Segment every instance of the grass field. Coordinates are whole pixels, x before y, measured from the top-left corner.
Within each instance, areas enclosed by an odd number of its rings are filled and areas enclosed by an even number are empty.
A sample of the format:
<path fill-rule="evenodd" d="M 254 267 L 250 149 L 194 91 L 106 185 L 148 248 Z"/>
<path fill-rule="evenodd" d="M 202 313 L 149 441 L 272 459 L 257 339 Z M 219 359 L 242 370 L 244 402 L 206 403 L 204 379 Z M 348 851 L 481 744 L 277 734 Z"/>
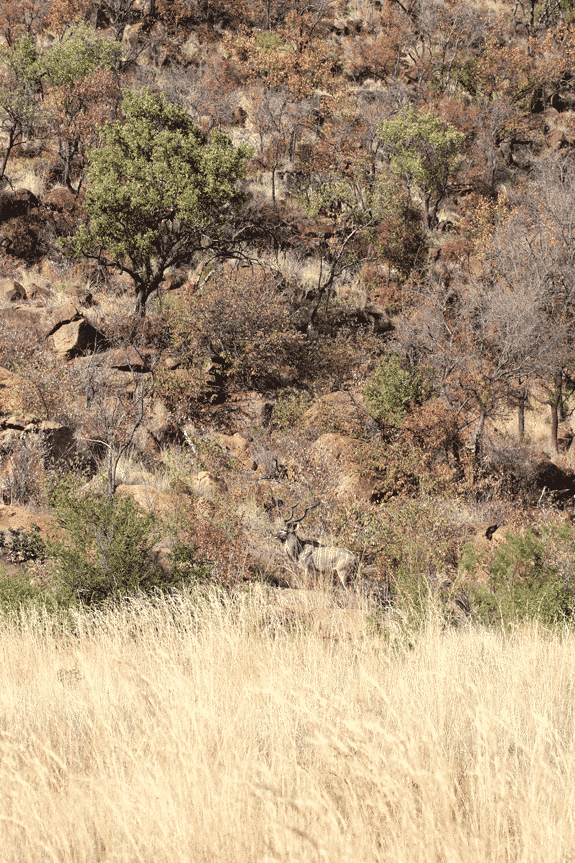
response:
<path fill-rule="evenodd" d="M 0 634 L 0 843 L 2 861 L 170 861 L 302 861 L 388 861 L 392 863 L 518 861 L 533 863 L 575 860 L 575 635 L 571 632 L 545 633 L 535 627 L 519 628 L 511 635 L 478 629 L 444 630 L 431 618 L 411 637 L 394 624 L 382 633 L 354 641 L 323 639 L 310 630 L 290 631 L 271 625 L 265 597 L 257 592 L 233 601 L 185 597 L 164 602 L 135 601 L 130 607 L 97 615 L 77 614 L 75 636 L 58 634 L 47 618 L 32 619 L 20 628 L 3 621 Z"/>

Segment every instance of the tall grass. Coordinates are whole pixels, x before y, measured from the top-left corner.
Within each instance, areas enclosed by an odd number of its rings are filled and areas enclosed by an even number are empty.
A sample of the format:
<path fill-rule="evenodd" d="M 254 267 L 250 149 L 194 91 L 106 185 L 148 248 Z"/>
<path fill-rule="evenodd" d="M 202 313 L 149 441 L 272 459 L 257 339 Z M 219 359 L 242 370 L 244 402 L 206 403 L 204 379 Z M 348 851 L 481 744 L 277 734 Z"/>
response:
<path fill-rule="evenodd" d="M 409 639 L 391 626 L 379 634 L 356 640 L 323 639 L 312 629 L 288 630 L 273 624 L 264 594 L 254 593 L 232 601 L 214 597 L 135 601 L 114 611 L 76 614 L 75 635 L 65 635 L 39 614 L 18 626 L 6 619 L 0 628 L 0 844 L 4 861 L 187 861 L 335 861 L 407 863 L 513 861 L 532 863 L 572 860 L 575 853 L 574 635 L 570 632 L 544 633 L 536 627 L 517 629 L 511 636 L 481 629 L 444 630 L 432 617 Z"/>

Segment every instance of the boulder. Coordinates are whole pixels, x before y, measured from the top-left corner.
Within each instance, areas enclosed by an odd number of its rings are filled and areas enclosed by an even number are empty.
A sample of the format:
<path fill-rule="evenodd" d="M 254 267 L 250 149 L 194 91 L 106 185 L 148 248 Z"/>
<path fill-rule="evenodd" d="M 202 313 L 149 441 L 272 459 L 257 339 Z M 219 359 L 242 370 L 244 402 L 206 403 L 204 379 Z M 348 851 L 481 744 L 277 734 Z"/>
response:
<path fill-rule="evenodd" d="M 233 432 L 249 431 L 254 428 L 259 429 L 267 427 L 271 419 L 273 409 L 273 405 L 257 392 L 250 392 L 237 395 L 228 400 L 225 405 L 226 410 L 227 422 Z"/>
<path fill-rule="evenodd" d="M 76 198 L 72 192 L 67 188 L 62 187 L 52 189 L 45 194 L 42 200 L 42 204 L 45 208 L 57 213 L 72 213 L 76 210 L 78 206 Z"/>
<path fill-rule="evenodd" d="M 173 513 L 179 502 L 178 497 L 160 491 L 148 485 L 134 485 L 120 484 L 116 489 L 115 496 L 126 495 L 131 497 L 135 504 L 140 508 L 148 512 L 155 512 L 161 515 L 165 515 Z"/>
<path fill-rule="evenodd" d="M 67 324 L 60 326 L 51 336 L 54 350 L 59 354 L 67 358 L 71 358 L 76 355 L 88 351 L 92 351 L 96 349 L 97 345 L 103 343 L 104 339 L 103 335 L 88 322 L 83 317 Z"/>
<path fill-rule="evenodd" d="M 46 321 L 46 337 L 50 337 L 62 326 L 79 320 L 82 316 L 74 304 L 68 302 L 54 308 L 50 313 Z"/>
<path fill-rule="evenodd" d="M 179 433 L 171 412 L 164 402 L 160 398 L 156 398 L 146 405 L 146 413 L 145 424 L 147 429 L 159 445 L 178 438 Z"/>
<path fill-rule="evenodd" d="M 28 215 L 31 210 L 38 206 L 38 198 L 30 191 L 26 189 L 18 189 L 12 193 L 9 197 L 8 205 L 5 211 L 4 218 L 11 219 Z"/>
<path fill-rule="evenodd" d="M 378 487 L 378 475 L 373 471 L 368 471 L 356 462 L 356 452 L 362 441 L 333 433 L 326 433 L 318 438 L 316 442 L 310 447 L 310 455 L 318 462 L 328 463 L 334 476 L 335 493 L 338 498 L 354 498 L 368 502 L 373 502 L 379 500 Z"/>
<path fill-rule="evenodd" d="M 250 446 L 249 441 L 237 432 L 233 435 L 217 434 L 213 435 L 213 439 L 224 449 L 225 449 L 244 466 L 254 470 L 257 466 L 250 454 Z"/>
<path fill-rule="evenodd" d="M 99 365 L 101 365 L 124 372 L 144 373 L 149 371 L 149 365 L 145 357 L 133 347 L 129 346 L 126 348 L 121 348 L 108 350 L 100 355 L 98 359 Z"/>
<path fill-rule="evenodd" d="M 45 420 L 40 423 L 36 428 L 37 432 L 40 436 L 44 446 L 44 461 L 46 466 L 52 467 L 69 463 L 75 455 L 76 449 L 73 431 L 68 427 L 55 421 Z"/>
<path fill-rule="evenodd" d="M 34 305 L 39 306 L 45 306 L 48 300 L 50 300 L 52 295 L 50 290 L 42 286 L 32 283 L 26 288 L 27 299 L 34 302 Z"/>
<path fill-rule="evenodd" d="M 191 477 L 188 484 L 192 492 L 200 497 L 213 498 L 227 493 L 228 489 L 227 485 L 223 479 L 217 478 L 207 471 L 201 471 Z"/>
<path fill-rule="evenodd" d="M 147 460 L 160 458 L 161 454 L 160 446 L 154 437 L 146 426 L 141 425 L 136 430 L 133 436 L 132 443 L 137 453 Z"/>
<path fill-rule="evenodd" d="M 11 278 L 0 279 L 0 301 L 13 303 L 27 300 L 27 295 L 25 289 L 21 283 Z"/>

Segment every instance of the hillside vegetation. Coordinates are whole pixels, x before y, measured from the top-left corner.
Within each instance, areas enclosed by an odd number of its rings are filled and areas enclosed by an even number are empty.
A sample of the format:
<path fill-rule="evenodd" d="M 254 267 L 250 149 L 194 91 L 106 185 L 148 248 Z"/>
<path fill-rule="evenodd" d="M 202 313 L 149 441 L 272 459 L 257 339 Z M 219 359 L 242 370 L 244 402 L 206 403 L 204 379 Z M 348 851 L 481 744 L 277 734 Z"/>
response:
<path fill-rule="evenodd" d="M 0 266 L 0 438 L 5 560 L 24 567 L 5 588 L 7 598 L 47 590 L 50 603 L 89 605 L 200 580 L 232 591 L 247 580 L 302 588 L 302 571 L 283 557 L 275 534 L 292 507 L 309 508 L 302 531 L 328 545 L 351 550 L 359 560 L 358 591 L 380 610 L 431 593 L 442 600 L 447 621 L 539 618 L 546 626 L 573 616 L 571 509 L 575 493 L 572 454 L 575 188 L 572 66 L 575 47 L 575 11 L 570 3 L 339 2 L 328 0 L 240 3 L 148 0 L 6 0 L 0 12 L 1 62 Z"/>
<path fill-rule="evenodd" d="M 373 861 L 396 863 L 563 863 L 574 858 L 573 623 L 575 615 L 575 465 L 571 419 L 575 406 L 575 4 L 570 0 L 482 2 L 450 0 L 4 0 L 0 4 L 0 705 L 0 847 L 5 861 Z"/>

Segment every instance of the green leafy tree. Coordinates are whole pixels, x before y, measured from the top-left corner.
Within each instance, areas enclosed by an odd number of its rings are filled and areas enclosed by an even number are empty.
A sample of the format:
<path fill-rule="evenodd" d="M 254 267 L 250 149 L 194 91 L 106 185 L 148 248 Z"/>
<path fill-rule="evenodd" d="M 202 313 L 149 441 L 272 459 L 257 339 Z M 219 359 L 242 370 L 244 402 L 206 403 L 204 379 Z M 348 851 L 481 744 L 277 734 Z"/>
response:
<path fill-rule="evenodd" d="M 0 181 L 4 177 L 10 153 L 15 145 L 22 142 L 34 134 L 35 125 L 40 112 L 38 95 L 40 86 L 40 76 L 37 52 L 33 37 L 26 35 L 17 40 L 11 47 L 0 48 L 0 60 L 4 67 L 0 72 L 0 131 L 5 139 L 4 154 L 0 163 Z"/>
<path fill-rule="evenodd" d="M 52 131 L 58 142 L 58 151 L 62 164 L 63 182 L 71 189 L 71 160 L 77 155 L 83 156 L 87 144 L 96 140 L 96 131 L 103 123 L 106 117 L 118 107 L 121 98 L 119 84 L 115 72 L 121 60 L 121 46 L 113 40 L 99 37 L 94 30 L 80 22 L 72 26 L 62 39 L 42 53 L 40 62 L 45 90 L 45 103 Z"/>
<path fill-rule="evenodd" d="M 465 136 L 430 111 L 416 112 L 413 106 L 406 106 L 398 113 L 397 117 L 380 124 L 380 137 L 388 155 L 390 170 L 395 176 L 404 180 L 411 194 L 417 187 L 422 197 L 426 224 L 430 229 L 435 224 L 439 205 L 446 195 L 450 184 L 460 165 L 460 154 Z"/>
<path fill-rule="evenodd" d="M 235 230 L 235 215 L 244 201 L 237 182 L 244 176 L 246 159 L 252 155 L 247 146 L 235 148 L 224 133 L 215 130 L 208 139 L 182 109 L 145 89 L 141 93 L 127 92 L 122 104 L 125 120 L 106 124 L 100 132 L 104 147 L 89 150 L 87 174 L 90 184 L 86 194 L 85 207 L 88 218 L 72 242 L 73 252 L 98 259 L 127 272 L 134 281 L 136 303 L 134 316 L 144 316 L 147 299 L 159 286 L 167 268 L 188 262 L 200 250 L 224 255 L 241 240 L 242 226 Z"/>
<path fill-rule="evenodd" d="M 114 40 L 99 37 L 93 29 L 82 22 L 76 24 L 65 34 L 61 40 L 43 52 L 42 57 L 42 67 L 44 72 L 51 84 L 56 87 L 67 85 L 74 85 L 77 81 L 85 78 L 92 74 L 96 69 L 109 68 L 119 61 L 121 49 Z"/>

